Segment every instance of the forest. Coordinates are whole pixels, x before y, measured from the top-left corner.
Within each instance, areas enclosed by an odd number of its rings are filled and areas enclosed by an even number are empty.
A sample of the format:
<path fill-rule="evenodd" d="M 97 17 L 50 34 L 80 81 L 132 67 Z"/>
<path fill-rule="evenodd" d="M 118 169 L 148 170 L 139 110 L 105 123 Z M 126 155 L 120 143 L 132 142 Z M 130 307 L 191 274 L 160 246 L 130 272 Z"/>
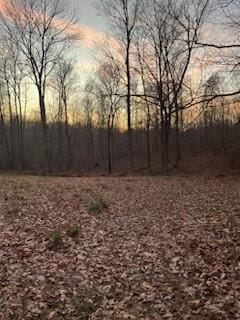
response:
<path fill-rule="evenodd" d="M 240 0 L 91 0 L 0 0 L 0 320 L 240 320 Z"/>
<path fill-rule="evenodd" d="M 90 67 L 87 71 L 79 67 L 81 44 L 86 37 L 79 24 L 73 8 L 64 1 L 12 0 L 1 6 L 0 105 L 0 169 L 5 170 L 40 172 L 119 174 L 166 174 L 183 170 L 191 163 L 201 172 L 206 163 L 219 164 L 219 173 L 239 169 L 240 148 L 239 143 L 240 126 L 239 85 L 239 35 L 240 29 L 238 21 L 240 10 L 238 1 L 184 0 L 179 1 L 167 0 L 162 1 L 150 0 L 113 1 L 107 0 L 93 3 L 99 14 L 108 22 L 108 33 L 90 44 L 92 53 Z"/>

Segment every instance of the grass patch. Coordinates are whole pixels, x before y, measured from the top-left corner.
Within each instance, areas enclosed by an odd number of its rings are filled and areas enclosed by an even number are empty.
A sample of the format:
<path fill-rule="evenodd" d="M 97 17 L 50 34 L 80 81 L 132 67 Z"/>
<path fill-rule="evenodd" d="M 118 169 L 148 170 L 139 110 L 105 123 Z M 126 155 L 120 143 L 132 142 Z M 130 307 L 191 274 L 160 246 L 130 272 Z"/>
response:
<path fill-rule="evenodd" d="M 107 202 L 106 202 L 102 196 L 99 196 L 90 203 L 88 210 L 91 213 L 101 213 L 103 210 L 108 208 L 109 206 Z"/>
<path fill-rule="evenodd" d="M 79 234 L 79 230 L 78 226 L 74 225 L 72 226 L 70 226 L 67 231 L 67 235 L 72 238 L 74 238 L 78 236 Z"/>
<path fill-rule="evenodd" d="M 54 229 L 50 234 L 49 238 L 49 242 L 48 247 L 50 249 L 56 249 L 62 246 L 63 244 L 63 236 L 60 230 L 58 229 Z"/>

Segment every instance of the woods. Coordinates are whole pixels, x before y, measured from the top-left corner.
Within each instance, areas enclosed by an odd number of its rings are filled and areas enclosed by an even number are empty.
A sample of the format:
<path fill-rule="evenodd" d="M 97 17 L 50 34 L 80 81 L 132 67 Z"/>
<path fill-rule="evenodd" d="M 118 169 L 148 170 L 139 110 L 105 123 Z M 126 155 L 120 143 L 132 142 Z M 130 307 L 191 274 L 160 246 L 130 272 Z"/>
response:
<path fill-rule="evenodd" d="M 240 68 L 240 0 L 0 0 L 0 319 L 5 320 L 201 320 L 240 320 Z"/>
<path fill-rule="evenodd" d="M 239 141 L 240 121 L 238 55 L 240 44 L 238 40 L 239 30 L 238 20 L 239 12 L 238 1 L 188 0 L 122 0 L 117 1 L 107 0 L 94 2 L 98 11 L 109 23 L 108 35 L 100 43 L 92 44 L 94 51 L 91 70 L 84 75 L 79 67 L 80 49 L 76 44 L 84 40 L 84 34 L 76 34 L 77 21 L 70 6 L 64 0 L 11 0 L 1 7 L 1 26 L 0 89 L 0 169 L 7 170 L 62 172 L 155 173 L 167 174 L 182 166 L 185 160 L 196 156 L 200 159 L 212 156 L 221 159 L 237 170 L 240 166 L 238 155 L 240 151 Z M 219 42 L 210 35 L 219 32 Z M 221 32 L 217 29 L 221 20 Z"/>

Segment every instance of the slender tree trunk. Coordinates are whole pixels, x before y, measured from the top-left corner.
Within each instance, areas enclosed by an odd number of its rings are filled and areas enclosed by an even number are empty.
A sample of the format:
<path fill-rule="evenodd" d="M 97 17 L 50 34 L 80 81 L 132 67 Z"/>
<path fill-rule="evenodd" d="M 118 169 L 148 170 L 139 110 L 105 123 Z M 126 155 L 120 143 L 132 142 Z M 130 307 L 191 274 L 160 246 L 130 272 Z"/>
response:
<path fill-rule="evenodd" d="M 25 157 L 24 140 L 24 121 L 22 108 L 21 93 L 21 86 L 19 82 L 18 87 L 18 91 L 17 95 L 19 108 L 19 125 L 20 135 L 19 139 L 20 139 L 19 145 L 20 151 L 20 164 L 21 170 L 23 170 L 25 166 Z"/>
<path fill-rule="evenodd" d="M 150 117 L 149 106 L 148 108 L 147 120 L 146 131 L 146 137 L 147 153 L 147 161 L 148 173 L 151 174 L 151 153 L 150 136 Z"/>
<path fill-rule="evenodd" d="M 176 107 L 176 121 L 175 125 L 176 135 L 176 161 L 175 165 L 178 169 L 179 163 L 180 160 L 181 162 L 182 158 L 181 154 L 180 137 L 180 130 L 179 126 L 180 122 L 179 113 L 179 108 L 177 104 Z"/>
<path fill-rule="evenodd" d="M 111 145 L 111 129 L 110 120 L 110 116 L 108 117 L 107 128 L 107 146 L 108 162 L 108 170 L 109 174 L 112 174 L 112 162 Z"/>
<path fill-rule="evenodd" d="M 58 107 L 58 126 L 57 124 L 58 130 L 58 168 L 60 171 L 63 170 L 63 158 L 64 160 L 63 152 L 63 142 L 62 125 L 62 106 L 60 97 L 59 96 Z"/>
<path fill-rule="evenodd" d="M 129 169 L 131 173 L 133 170 L 133 149 L 132 132 L 131 113 L 131 80 L 130 61 L 130 35 L 128 35 L 128 41 L 126 55 L 126 64 L 127 84 L 127 115 L 128 135 L 128 151 L 129 165 Z"/>
<path fill-rule="evenodd" d="M 51 159 L 49 139 L 49 135 L 47 122 L 46 115 L 45 100 L 44 95 L 42 92 L 41 88 L 37 88 L 39 89 L 39 103 L 40 107 L 41 119 L 43 134 L 43 147 L 45 162 L 45 169 L 49 172 L 51 172 Z"/>
<path fill-rule="evenodd" d="M 222 133 L 221 134 L 221 141 L 222 145 L 223 155 L 226 156 L 226 137 L 225 122 L 225 117 L 224 110 L 223 108 L 221 123 L 222 121 L 221 129 Z"/>
<path fill-rule="evenodd" d="M 7 87 L 8 105 L 9 109 L 10 125 L 10 169 L 13 169 L 14 167 L 15 152 L 14 143 L 14 124 L 13 117 L 12 106 L 11 95 L 8 80 L 7 83 Z"/>
<path fill-rule="evenodd" d="M 166 114 L 165 115 L 162 109 L 161 111 L 161 159 L 162 173 L 164 174 L 168 174 L 169 172 L 169 145 L 170 127 L 170 120 Z"/>
<path fill-rule="evenodd" d="M 207 113 L 205 110 L 204 117 L 204 138 L 205 142 L 203 143 L 206 145 L 206 149 L 208 155 L 209 153 L 209 125 L 208 120 Z"/>
<path fill-rule="evenodd" d="M 69 130 L 68 116 L 68 112 L 67 99 L 66 94 L 64 94 L 63 102 L 64 102 L 65 120 L 65 133 L 67 140 L 67 149 L 68 153 L 67 168 L 68 170 L 71 169 L 73 162 L 73 156 L 72 147 L 71 136 Z"/>
<path fill-rule="evenodd" d="M 151 174 L 151 154 L 150 135 L 150 119 L 151 121 L 150 114 L 150 109 L 149 104 L 147 98 L 147 93 L 145 80 L 144 75 L 144 68 L 142 64 L 141 56 L 140 52 L 138 53 L 141 72 L 141 76 L 144 93 L 145 97 L 145 101 L 147 108 L 146 134 L 146 141 L 147 151 L 146 149 L 147 155 L 147 163 L 148 173 Z M 157 138 L 158 140 L 158 137 Z"/>
<path fill-rule="evenodd" d="M 165 142 L 166 140 L 165 136 L 166 132 L 165 127 L 165 122 L 163 112 L 161 109 L 161 132 L 160 130 L 161 136 L 161 162 L 162 174 L 164 174 L 166 173 L 167 159 L 167 155 Z"/>
<path fill-rule="evenodd" d="M 95 167 L 95 163 L 94 146 L 94 139 L 93 132 L 92 121 L 90 118 L 88 124 L 89 143 L 89 159 L 90 169 L 96 168 Z"/>
<path fill-rule="evenodd" d="M 6 128 L 4 117 L 2 109 L 2 95 L 1 97 L 0 112 L 1 126 L 3 134 L 5 145 L 7 157 L 7 161 L 5 157 L 5 159 L 7 163 L 9 162 L 10 158 L 10 152 L 8 138 Z M 5 166 L 6 168 L 6 164 L 5 162 Z"/>
<path fill-rule="evenodd" d="M 155 144 L 155 149 L 156 153 L 159 153 L 160 147 L 159 133 L 160 131 L 159 116 L 158 108 L 156 108 L 155 123 L 154 129 L 155 139 L 154 138 Z"/>
<path fill-rule="evenodd" d="M 14 95 L 15 113 L 16 133 L 16 154 L 17 164 L 18 170 L 21 170 L 22 166 L 21 157 L 21 143 L 20 126 L 19 112 L 18 103 L 18 99 L 17 86 L 17 82 L 15 77 L 14 79 Z"/>

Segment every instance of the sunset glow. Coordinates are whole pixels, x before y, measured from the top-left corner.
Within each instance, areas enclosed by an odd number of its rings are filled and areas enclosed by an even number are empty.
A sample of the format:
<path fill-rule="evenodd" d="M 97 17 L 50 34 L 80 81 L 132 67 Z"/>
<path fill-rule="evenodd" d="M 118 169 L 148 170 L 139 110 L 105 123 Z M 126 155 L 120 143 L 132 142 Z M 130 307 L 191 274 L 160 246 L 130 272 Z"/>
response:
<path fill-rule="evenodd" d="M 55 23 L 56 27 L 63 28 L 67 25 L 67 30 L 70 34 L 74 35 L 77 40 L 81 40 L 81 42 L 88 46 L 92 46 L 97 43 L 102 41 L 106 35 L 105 33 L 97 30 L 92 27 L 79 23 L 72 23 L 68 25 L 68 24 L 68 21 L 61 20 L 59 19 L 55 19 Z M 3 14 L 6 12 L 6 8 L 10 9 L 9 8 L 9 2 L 6 0 L 0 0 L 0 10 Z M 13 9 L 16 14 L 20 14 L 21 12 L 21 8 L 20 11 L 17 7 L 13 7 Z"/>
<path fill-rule="evenodd" d="M 240 57 L 240 0 L 0 0 L 0 320 L 87 320 L 168 320 L 240 320 Z"/>

